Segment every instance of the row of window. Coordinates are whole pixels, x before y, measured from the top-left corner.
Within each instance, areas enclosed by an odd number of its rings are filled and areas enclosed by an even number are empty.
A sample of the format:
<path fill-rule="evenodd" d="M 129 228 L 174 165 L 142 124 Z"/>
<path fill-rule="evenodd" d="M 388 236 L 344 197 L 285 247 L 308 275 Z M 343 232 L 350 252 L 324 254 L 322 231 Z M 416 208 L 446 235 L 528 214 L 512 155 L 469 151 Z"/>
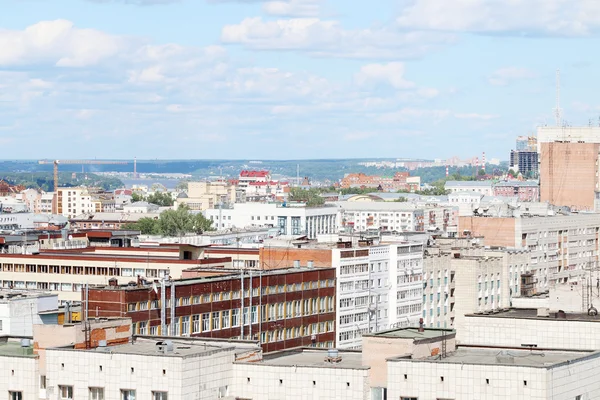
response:
<path fill-rule="evenodd" d="M 88 387 L 88 400 L 104 400 L 105 396 L 105 392 L 104 388 L 94 387 Z M 74 390 L 73 386 L 59 385 L 58 390 L 60 400 L 74 399 Z M 136 396 L 136 390 L 126 389 L 121 389 L 119 395 L 119 399 L 124 400 L 135 400 Z M 152 391 L 151 394 L 152 395 L 151 400 L 168 400 L 168 392 L 162 391 Z M 9 394 L 9 400 L 23 400 L 22 392 L 12 391 Z"/>
<path fill-rule="evenodd" d="M 85 266 L 67 266 L 47 265 L 25 264 L 13 264 L 3 263 L 1 270 L 3 272 L 20 272 L 31 273 L 54 274 L 90 275 L 111 276 L 122 276 L 126 277 L 143 276 L 150 278 L 154 278 L 168 274 L 168 270 L 155 269 L 135 268 L 101 267 Z"/>

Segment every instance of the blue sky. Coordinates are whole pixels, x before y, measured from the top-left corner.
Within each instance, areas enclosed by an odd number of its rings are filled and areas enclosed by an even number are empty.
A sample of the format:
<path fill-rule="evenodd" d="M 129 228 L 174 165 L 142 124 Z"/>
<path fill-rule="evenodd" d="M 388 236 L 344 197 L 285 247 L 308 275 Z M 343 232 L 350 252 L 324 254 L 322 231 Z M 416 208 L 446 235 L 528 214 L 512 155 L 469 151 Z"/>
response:
<path fill-rule="evenodd" d="M 375 2 L 321 0 L 0 0 L 0 142 L 5 158 L 223 158 L 268 159 L 406 157 L 436 158 L 481 156 L 506 159 L 516 136 L 533 132 L 539 125 L 554 124 L 555 70 L 561 69 L 561 104 L 565 121 L 572 125 L 598 124 L 600 115 L 598 54 L 600 26 L 600 2 L 593 0 L 379 0 Z"/>

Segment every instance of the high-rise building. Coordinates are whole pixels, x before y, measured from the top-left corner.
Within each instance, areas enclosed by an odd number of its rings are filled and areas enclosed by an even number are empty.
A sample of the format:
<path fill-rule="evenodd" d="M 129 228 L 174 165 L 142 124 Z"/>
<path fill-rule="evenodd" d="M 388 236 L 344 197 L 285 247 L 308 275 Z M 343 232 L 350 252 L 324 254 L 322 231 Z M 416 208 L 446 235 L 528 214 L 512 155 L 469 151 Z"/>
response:
<path fill-rule="evenodd" d="M 535 151 L 518 151 L 511 150 L 510 159 L 510 168 L 521 173 L 522 175 L 534 177 L 538 175 L 538 153 Z"/>
<path fill-rule="evenodd" d="M 598 197 L 600 193 L 599 167 L 600 149 L 600 143 L 594 143 L 550 142 L 541 144 L 540 165 L 540 196 L 542 202 L 548 202 L 554 205 L 569 207 L 573 210 L 583 210 L 588 211 L 597 210 Z"/>

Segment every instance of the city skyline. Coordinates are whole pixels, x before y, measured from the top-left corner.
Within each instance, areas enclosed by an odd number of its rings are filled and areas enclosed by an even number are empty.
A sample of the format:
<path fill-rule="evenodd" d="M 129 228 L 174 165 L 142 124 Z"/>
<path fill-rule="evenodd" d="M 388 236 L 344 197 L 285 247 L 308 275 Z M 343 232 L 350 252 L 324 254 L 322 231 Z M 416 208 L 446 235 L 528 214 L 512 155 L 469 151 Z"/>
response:
<path fill-rule="evenodd" d="M 600 104 L 594 99 L 597 58 L 590 51 L 598 40 L 597 5 L 591 1 L 515 1 L 509 5 L 499 1 L 425 0 L 379 3 L 378 7 L 335 0 L 242 1 L 166 0 L 112 1 L 68 0 L 57 2 L 4 0 L 0 24 L 0 142 L 11 159 L 79 158 L 162 159 L 202 158 L 243 159 L 376 158 L 435 158 L 455 154 L 463 158 L 486 152 L 489 158 L 505 159 L 517 136 L 533 133 L 537 125 L 554 125 L 555 69 L 561 69 L 561 104 L 564 122 L 574 125 L 599 124 Z"/>

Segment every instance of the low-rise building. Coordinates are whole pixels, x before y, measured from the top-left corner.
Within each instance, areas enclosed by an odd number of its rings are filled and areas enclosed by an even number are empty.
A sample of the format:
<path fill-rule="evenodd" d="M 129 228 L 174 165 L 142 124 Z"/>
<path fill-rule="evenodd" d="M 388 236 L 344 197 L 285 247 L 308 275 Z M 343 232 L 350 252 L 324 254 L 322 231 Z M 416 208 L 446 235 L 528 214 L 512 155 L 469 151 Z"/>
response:
<path fill-rule="evenodd" d="M 0 337 L 0 371 L 0 392 L 10 400 L 34 399 L 47 398 L 41 396 L 40 389 L 40 376 L 38 368 L 38 356 L 31 345 L 29 340 L 24 338 L 12 338 L 8 336 Z"/>
<path fill-rule="evenodd" d="M 160 283 L 141 283 L 123 286 L 114 284 L 89 288 L 89 304 L 83 294 L 83 302 L 93 315 L 101 317 L 132 317 L 134 334 L 184 336 L 230 339 L 245 338 L 259 341 L 265 351 L 274 351 L 294 347 L 311 345 L 328 348 L 335 346 L 335 325 L 336 307 L 335 270 L 331 268 L 297 268 L 257 272 L 252 275 L 245 274 L 243 282 L 239 271 L 203 268 L 196 270 L 198 278 L 176 280 L 166 283 L 164 295 Z M 165 317 L 160 317 L 164 306 Z"/>
<path fill-rule="evenodd" d="M 304 235 L 313 240 L 317 235 L 337 233 L 338 228 L 337 219 L 338 210 L 335 206 L 327 205 L 318 207 L 298 206 L 286 206 L 286 204 L 265 203 L 238 203 L 225 207 L 208 209 L 204 212 L 205 216 L 213 222 L 213 226 L 217 229 L 228 229 L 252 227 L 276 227 L 281 235 Z"/>
<path fill-rule="evenodd" d="M 444 186 L 445 190 L 452 192 L 473 192 L 480 193 L 486 196 L 490 196 L 493 195 L 493 185 L 492 181 L 447 181 Z"/>
<path fill-rule="evenodd" d="M 236 189 L 234 185 L 226 181 L 215 181 L 211 182 L 188 182 L 188 187 L 187 192 L 183 192 L 179 194 L 176 200 L 176 204 L 186 204 L 191 210 L 198 211 L 203 211 L 211 208 L 215 208 L 222 204 L 232 204 L 236 202 Z"/>
<path fill-rule="evenodd" d="M 137 201 L 139 202 L 134 202 L 130 204 L 123 205 L 123 211 L 126 213 L 144 213 L 142 214 L 159 213 L 159 206 L 155 204 L 142 201 Z"/>
<path fill-rule="evenodd" d="M 517 197 L 518 201 L 527 202 L 535 202 L 539 201 L 539 181 L 522 181 L 513 180 L 509 181 L 504 181 L 496 183 L 493 187 L 493 196 Z"/>
<path fill-rule="evenodd" d="M 236 361 L 233 365 L 233 382 L 231 392 L 241 399 L 279 399 L 284 400 L 303 399 L 335 400 L 339 399 L 358 400 L 366 400 L 370 398 L 369 367 L 362 364 L 361 352 L 343 351 L 333 351 L 314 349 L 301 348 L 263 355 L 260 361 Z"/>
<path fill-rule="evenodd" d="M 0 290 L 0 336 L 25 336 L 29 337 L 33 336 L 33 324 L 56 324 L 58 321 L 58 295 L 34 291 L 16 290 Z"/>
<path fill-rule="evenodd" d="M 125 225 L 135 223 L 143 218 L 147 218 L 158 219 L 160 215 L 158 212 L 148 213 L 135 212 L 131 213 L 123 212 L 103 212 L 97 213 L 93 212 L 78 215 L 70 218 L 71 227 L 75 229 L 121 229 Z"/>
<path fill-rule="evenodd" d="M 413 232 L 424 231 L 425 227 L 424 213 L 424 209 L 412 203 L 400 202 L 381 202 L 359 201 L 349 202 L 334 202 L 339 211 L 339 220 L 342 228 L 346 228 L 357 231 L 378 230 L 382 231 Z"/>

